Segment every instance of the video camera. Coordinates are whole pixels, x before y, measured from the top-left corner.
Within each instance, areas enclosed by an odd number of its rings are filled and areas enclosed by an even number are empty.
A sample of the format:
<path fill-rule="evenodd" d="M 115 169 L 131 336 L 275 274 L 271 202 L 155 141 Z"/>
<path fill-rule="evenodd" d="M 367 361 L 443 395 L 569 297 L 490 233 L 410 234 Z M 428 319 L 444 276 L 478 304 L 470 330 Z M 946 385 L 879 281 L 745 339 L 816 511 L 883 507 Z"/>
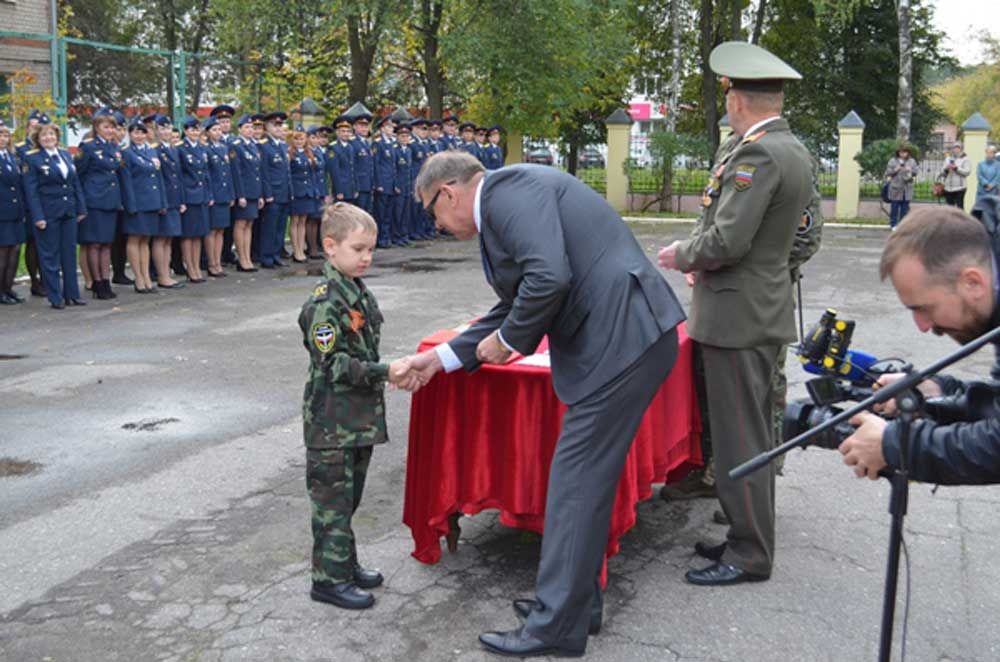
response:
<path fill-rule="evenodd" d="M 783 441 L 788 441 L 844 411 L 833 405 L 846 401 L 860 402 L 873 394 L 872 384 L 883 374 L 904 371 L 903 361 L 895 359 L 882 361 L 869 353 L 849 349 L 856 322 L 837 318 L 837 310 L 827 309 L 816 324 L 804 336 L 797 349 L 800 362 L 806 371 L 820 376 L 805 382 L 810 398 L 790 401 L 786 406 L 782 431 Z M 844 422 L 813 438 L 809 444 L 829 449 L 836 449 L 842 441 L 853 433 L 854 427 Z"/>

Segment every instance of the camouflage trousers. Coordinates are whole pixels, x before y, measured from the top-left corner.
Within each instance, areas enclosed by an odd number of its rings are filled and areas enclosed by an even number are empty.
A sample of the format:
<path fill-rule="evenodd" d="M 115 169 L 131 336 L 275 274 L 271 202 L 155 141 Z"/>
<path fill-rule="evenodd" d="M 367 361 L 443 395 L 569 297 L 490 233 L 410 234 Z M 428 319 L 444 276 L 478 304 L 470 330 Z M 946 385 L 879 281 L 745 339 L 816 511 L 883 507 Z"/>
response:
<path fill-rule="evenodd" d="M 369 446 L 357 448 L 321 450 L 306 449 L 306 481 L 311 503 L 313 543 L 312 562 L 312 581 L 341 583 L 353 580 L 353 565 L 357 557 L 355 537 L 351 525 L 352 518 L 360 503 L 373 448 Z"/>
<path fill-rule="evenodd" d="M 705 386 L 704 366 L 701 358 L 700 345 L 695 342 L 694 367 L 695 386 L 698 396 L 702 427 L 701 443 L 704 466 L 702 480 L 706 485 L 715 485 L 715 478 L 711 433 L 708 421 L 708 402 Z M 784 344 L 779 350 L 772 379 L 774 394 L 772 416 L 774 446 L 784 443 L 782 431 L 787 400 L 787 379 L 785 373 L 785 365 L 788 346 Z M 774 461 L 776 472 L 781 473 L 783 469 L 785 456 L 781 455 Z"/>

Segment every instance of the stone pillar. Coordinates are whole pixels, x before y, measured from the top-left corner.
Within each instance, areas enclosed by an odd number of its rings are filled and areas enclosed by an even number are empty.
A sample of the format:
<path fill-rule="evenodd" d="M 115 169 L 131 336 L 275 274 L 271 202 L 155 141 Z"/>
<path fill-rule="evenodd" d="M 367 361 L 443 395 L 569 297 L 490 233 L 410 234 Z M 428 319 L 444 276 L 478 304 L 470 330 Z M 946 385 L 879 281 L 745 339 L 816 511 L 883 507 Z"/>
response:
<path fill-rule="evenodd" d="M 991 127 L 987 120 L 977 111 L 962 125 L 964 150 L 969 158 L 970 166 L 970 174 L 967 180 L 967 188 L 964 203 L 964 209 L 970 212 L 975 202 L 978 183 L 976 176 L 977 165 L 985 158 L 985 152 L 988 142 L 988 135 Z"/>
<path fill-rule="evenodd" d="M 523 147 L 523 135 L 521 131 L 517 130 L 509 130 L 507 133 L 506 148 L 506 154 L 505 165 L 519 164 L 524 162 Z"/>
<path fill-rule="evenodd" d="M 605 120 L 608 136 L 606 167 L 606 198 L 609 204 L 618 211 L 626 211 L 628 196 L 628 179 L 625 168 L 629 156 L 631 117 L 624 109 L 619 108 Z"/>
<path fill-rule="evenodd" d="M 854 157 L 862 150 L 862 139 L 865 122 L 852 110 L 838 122 L 839 140 L 837 179 L 837 189 L 835 211 L 835 218 L 854 218 L 858 216 L 861 177 L 860 166 Z"/>
<path fill-rule="evenodd" d="M 718 121 L 719 133 L 719 145 L 723 144 L 733 131 L 727 113 Z"/>
<path fill-rule="evenodd" d="M 324 124 L 325 112 L 313 99 L 307 97 L 302 100 L 297 109 L 300 115 L 299 121 L 304 129 L 320 126 Z"/>

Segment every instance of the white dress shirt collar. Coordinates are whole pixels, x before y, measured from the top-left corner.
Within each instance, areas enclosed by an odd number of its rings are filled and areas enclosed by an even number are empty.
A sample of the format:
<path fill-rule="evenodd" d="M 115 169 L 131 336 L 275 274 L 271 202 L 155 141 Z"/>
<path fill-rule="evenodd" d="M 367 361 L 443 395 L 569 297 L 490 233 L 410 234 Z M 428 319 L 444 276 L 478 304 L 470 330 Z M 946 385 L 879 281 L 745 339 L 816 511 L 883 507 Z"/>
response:
<path fill-rule="evenodd" d="M 476 226 L 477 232 L 481 232 L 482 219 L 481 212 L 481 194 L 483 185 L 485 181 L 485 175 L 480 181 L 477 186 L 474 199 L 474 221 Z"/>

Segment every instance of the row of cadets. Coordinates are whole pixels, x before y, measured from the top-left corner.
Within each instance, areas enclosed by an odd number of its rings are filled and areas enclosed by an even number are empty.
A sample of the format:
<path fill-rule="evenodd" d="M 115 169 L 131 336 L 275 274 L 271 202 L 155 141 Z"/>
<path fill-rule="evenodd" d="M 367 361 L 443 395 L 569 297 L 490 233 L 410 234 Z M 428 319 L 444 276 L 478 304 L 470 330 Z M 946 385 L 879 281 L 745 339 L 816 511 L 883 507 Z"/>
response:
<path fill-rule="evenodd" d="M 235 173 L 242 196 L 233 210 L 233 240 L 238 260 L 236 267 L 239 272 L 257 272 L 251 259 L 253 237 L 258 230 L 260 215 L 268 199 L 272 198 L 268 179 L 264 176 L 261 156 L 258 144 L 259 135 L 263 130 L 263 114 L 244 114 L 238 121 L 239 136 L 233 139 L 230 144 L 230 158 L 236 162 Z"/>
<path fill-rule="evenodd" d="M 266 134 L 259 142 L 264 172 L 271 190 L 271 199 L 264 207 L 259 230 L 259 259 L 262 268 L 273 269 L 284 265 L 279 258 L 283 248 L 291 195 L 291 187 L 288 148 L 285 142 L 287 114 L 277 111 L 264 116 L 264 130 Z"/>
<path fill-rule="evenodd" d="M 460 124 L 459 129 L 461 139 L 457 146 L 457 148 L 470 154 L 482 162 L 480 146 L 475 140 L 476 126 L 473 122 L 465 121 Z"/>
<path fill-rule="evenodd" d="M 323 197 L 317 185 L 317 160 L 312 148 L 308 143 L 309 137 L 300 126 L 291 133 L 288 150 L 291 183 L 289 208 L 290 218 L 290 233 L 292 248 L 292 260 L 301 263 L 308 261 L 305 254 L 306 222 L 307 217 L 316 217 L 322 204 Z"/>
<path fill-rule="evenodd" d="M 374 216 L 378 226 L 377 246 L 384 249 L 393 245 L 392 232 L 393 202 L 399 191 L 396 184 L 396 167 L 394 123 L 389 116 L 384 116 L 375 122 L 375 129 L 379 132 L 372 144 L 373 173 Z"/>
<path fill-rule="evenodd" d="M 120 232 L 119 215 L 123 208 L 121 189 L 121 171 L 123 167 L 123 159 L 120 147 L 115 112 L 108 108 L 101 108 L 92 115 L 92 135 L 82 141 L 75 156 L 76 164 L 86 203 L 86 217 L 78 229 L 78 243 L 84 245 L 84 253 L 95 296 L 101 299 L 111 299 L 116 297 L 111 288 L 111 257 L 112 243 L 116 241 L 116 234 Z"/>

